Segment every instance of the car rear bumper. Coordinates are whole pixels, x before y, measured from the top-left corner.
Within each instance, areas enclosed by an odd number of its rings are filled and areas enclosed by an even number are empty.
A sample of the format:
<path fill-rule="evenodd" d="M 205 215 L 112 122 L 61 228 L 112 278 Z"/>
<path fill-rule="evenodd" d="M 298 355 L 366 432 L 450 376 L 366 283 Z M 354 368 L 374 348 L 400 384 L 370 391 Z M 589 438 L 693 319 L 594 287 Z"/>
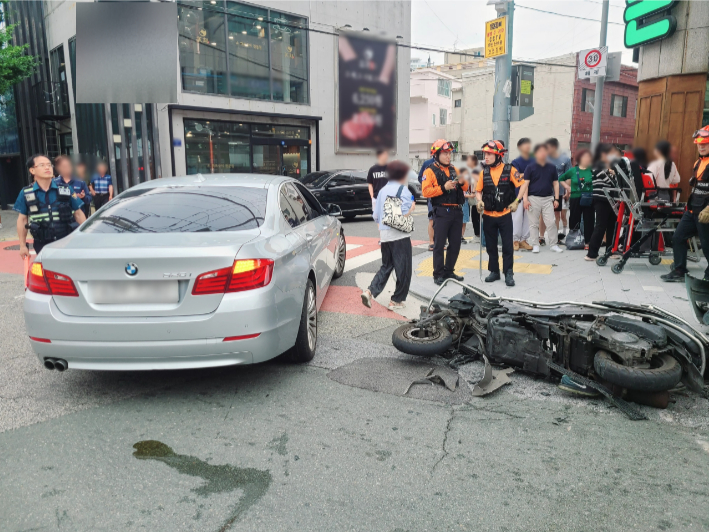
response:
<path fill-rule="evenodd" d="M 58 309 L 51 296 L 26 291 L 24 305 L 25 323 L 30 342 L 39 359 L 54 358 L 66 360 L 70 369 L 109 370 L 146 370 L 199 368 L 263 362 L 279 355 L 294 345 L 300 321 L 302 298 L 299 290 L 285 293 L 273 285 L 266 288 L 243 293 L 227 294 L 216 311 L 207 315 L 163 317 L 85 317 L 67 316 Z M 253 335 L 259 336 L 224 342 L 225 338 Z M 32 340 L 32 338 L 46 339 L 50 342 Z"/>

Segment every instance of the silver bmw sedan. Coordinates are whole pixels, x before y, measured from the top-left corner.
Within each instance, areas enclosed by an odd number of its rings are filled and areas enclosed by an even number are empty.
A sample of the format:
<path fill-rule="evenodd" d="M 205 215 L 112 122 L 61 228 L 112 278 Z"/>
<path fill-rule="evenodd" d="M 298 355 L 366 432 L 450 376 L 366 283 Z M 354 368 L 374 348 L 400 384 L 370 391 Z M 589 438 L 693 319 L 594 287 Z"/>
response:
<path fill-rule="evenodd" d="M 44 248 L 30 267 L 24 305 L 26 328 L 36 354 L 47 369 L 134 370 L 199 368 L 263 362 L 284 353 L 293 362 L 311 361 L 315 353 L 318 327 L 317 313 L 331 281 L 344 273 L 345 243 L 337 206 L 322 206 L 301 183 L 286 177 L 243 174 L 216 175 L 160 179 L 137 185 L 104 206 L 71 235 Z"/>

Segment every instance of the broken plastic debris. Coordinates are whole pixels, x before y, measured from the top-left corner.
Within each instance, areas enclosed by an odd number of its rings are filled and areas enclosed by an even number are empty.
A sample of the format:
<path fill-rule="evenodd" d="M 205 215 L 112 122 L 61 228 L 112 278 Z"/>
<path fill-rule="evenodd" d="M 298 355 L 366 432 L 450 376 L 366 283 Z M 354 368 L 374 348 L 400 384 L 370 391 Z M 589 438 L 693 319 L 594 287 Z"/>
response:
<path fill-rule="evenodd" d="M 475 384 L 472 393 L 473 396 L 478 397 L 484 396 L 489 394 L 506 384 L 510 382 L 509 374 L 515 371 L 514 368 L 493 369 L 485 355 L 482 355 L 485 363 L 484 376 L 479 382 Z"/>

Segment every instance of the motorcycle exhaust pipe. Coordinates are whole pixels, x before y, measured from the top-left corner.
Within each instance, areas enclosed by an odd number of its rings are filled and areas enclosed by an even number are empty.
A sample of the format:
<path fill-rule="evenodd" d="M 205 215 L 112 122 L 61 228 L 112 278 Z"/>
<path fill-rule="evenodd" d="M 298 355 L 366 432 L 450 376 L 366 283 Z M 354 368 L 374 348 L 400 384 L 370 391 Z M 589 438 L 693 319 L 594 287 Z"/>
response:
<path fill-rule="evenodd" d="M 68 365 L 66 361 L 61 359 L 58 359 L 54 360 L 54 366 L 57 371 L 61 372 L 65 371 L 68 367 Z"/>
<path fill-rule="evenodd" d="M 50 358 L 46 358 L 45 360 L 44 358 L 44 364 L 45 368 L 49 370 L 53 370 L 55 369 L 55 365 L 54 360 Z"/>

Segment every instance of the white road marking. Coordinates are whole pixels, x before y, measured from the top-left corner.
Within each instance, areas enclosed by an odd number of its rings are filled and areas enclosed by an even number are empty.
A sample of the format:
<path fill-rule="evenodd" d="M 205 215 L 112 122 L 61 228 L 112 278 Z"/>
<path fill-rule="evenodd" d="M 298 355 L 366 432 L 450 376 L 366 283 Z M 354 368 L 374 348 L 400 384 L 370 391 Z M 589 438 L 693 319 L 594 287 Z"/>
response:
<path fill-rule="evenodd" d="M 364 265 L 377 260 L 381 259 L 381 253 L 380 249 L 377 249 L 358 256 L 351 259 L 347 259 L 345 265 L 344 272 L 347 272 Z"/>
<path fill-rule="evenodd" d="M 642 286 L 642 287 L 645 291 L 658 292 L 664 292 L 664 290 L 662 287 L 658 286 Z"/>
<path fill-rule="evenodd" d="M 354 244 L 350 244 L 346 243 L 346 251 L 350 251 L 356 249 L 360 247 L 362 247 L 362 245 Z"/>

